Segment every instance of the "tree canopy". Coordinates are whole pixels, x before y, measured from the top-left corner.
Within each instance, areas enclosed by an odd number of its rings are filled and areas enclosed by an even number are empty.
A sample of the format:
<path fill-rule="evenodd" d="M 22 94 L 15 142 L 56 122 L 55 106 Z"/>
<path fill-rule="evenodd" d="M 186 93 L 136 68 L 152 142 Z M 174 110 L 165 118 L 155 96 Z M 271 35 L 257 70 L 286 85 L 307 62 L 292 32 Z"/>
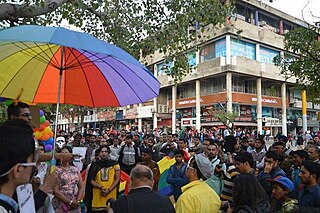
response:
<path fill-rule="evenodd" d="M 188 68 L 185 63 L 179 63 L 179 60 L 186 61 L 181 52 L 187 51 L 189 47 L 188 44 L 195 39 L 194 29 L 210 24 L 216 26 L 225 22 L 227 16 L 231 16 L 233 7 L 232 4 L 226 4 L 220 0 L 109 0 L 18 0 L 14 3 L 10 3 L 6 0 L 0 0 L 0 27 L 5 27 L 24 24 L 53 25 L 60 26 L 67 22 L 68 25 L 74 26 L 101 39 L 103 39 L 120 47 L 128 52 L 138 59 L 143 55 L 152 53 L 156 50 L 163 52 L 167 60 L 174 60 L 180 66 L 184 64 L 184 69 L 173 69 L 170 74 L 174 77 L 181 75 L 185 75 Z"/>
<path fill-rule="evenodd" d="M 285 35 L 285 55 L 275 58 L 274 62 L 281 68 L 281 72 L 288 78 L 295 77 L 296 79 L 296 85 L 298 89 L 307 91 L 308 99 L 316 102 L 320 101 L 319 97 L 320 85 L 320 21 L 313 24 L 309 24 L 307 28 L 300 27 L 293 30 L 289 32 Z"/>

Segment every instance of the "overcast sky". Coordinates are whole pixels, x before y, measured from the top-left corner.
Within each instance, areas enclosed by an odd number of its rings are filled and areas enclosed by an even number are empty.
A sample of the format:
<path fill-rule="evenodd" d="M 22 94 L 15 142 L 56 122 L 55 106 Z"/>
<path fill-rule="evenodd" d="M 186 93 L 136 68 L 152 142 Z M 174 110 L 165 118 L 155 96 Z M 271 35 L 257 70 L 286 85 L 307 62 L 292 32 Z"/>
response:
<path fill-rule="evenodd" d="M 268 3 L 268 0 L 263 0 L 263 2 L 268 4 L 280 10 L 298 18 L 302 19 L 302 14 L 301 12 L 303 8 L 307 5 L 307 6 L 303 11 L 304 17 L 307 22 L 313 22 L 317 20 L 320 21 L 320 0 L 273 0 L 273 3 Z M 319 17 L 318 18 L 312 17 L 311 13 L 315 16 Z"/>

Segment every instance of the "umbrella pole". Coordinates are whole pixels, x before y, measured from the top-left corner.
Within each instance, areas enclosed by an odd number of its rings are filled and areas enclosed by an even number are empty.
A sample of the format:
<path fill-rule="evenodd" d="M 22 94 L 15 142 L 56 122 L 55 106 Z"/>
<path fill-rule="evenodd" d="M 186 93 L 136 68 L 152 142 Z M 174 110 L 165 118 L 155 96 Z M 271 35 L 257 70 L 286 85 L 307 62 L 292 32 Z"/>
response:
<path fill-rule="evenodd" d="M 65 51 L 64 47 L 62 47 L 61 56 L 61 64 L 59 70 L 59 76 L 58 91 L 57 98 L 56 113 L 54 129 L 54 140 L 52 156 L 52 160 L 54 160 L 54 154 L 56 147 L 57 129 L 58 121 L 58 117 L 60 102 L 60 96 L 62 80 L 62 74 L 64 69 L 63 67 L 64 61 L 64 57 Z"/>

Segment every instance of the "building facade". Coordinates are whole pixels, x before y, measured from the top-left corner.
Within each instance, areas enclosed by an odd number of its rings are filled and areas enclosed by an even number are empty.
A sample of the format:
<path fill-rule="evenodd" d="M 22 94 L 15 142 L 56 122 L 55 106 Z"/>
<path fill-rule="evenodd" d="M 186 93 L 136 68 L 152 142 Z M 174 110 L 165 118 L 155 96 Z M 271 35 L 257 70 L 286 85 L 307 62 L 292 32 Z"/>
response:
<path fill-rule="evenodd" d="M 189 63 L 193 68 L 192 73 L 186 76 L 181 83 L 175 85 L 173 80 L 164 71 L 174 65 L 174 61 L 164 65 L 164 55 L 157 52 L 142 59 L 148 66 L 161 83 L 160 95 L 150 102 L 121 108 L 116 112 L 107 112 L 94 115 L 86 115 L 85 122 L 88 127 L 97 122 L 101 127 L 101 122 L 118 127 L 126 127 L 137 126 L 138 130 L 161 128 L 167 128 L 175 132 L 177 127 L 194 127 L 198 129 L 202 127 L 224 127 L 220 121 L 214 117 L 215 111 L 224 109 L 239 114 L 234 123 L 237 128 L 246 128 L 255 129 L 260 132 L 270 128 L 272 136 L 281 133 L 286 135 L 290 132 L 297 133 L 302 127 L 302 102 L 301 93 L 294 88 L 295 78 L 286 79 L 280 73 L 280 69 L 273 64 L 273 57 L 284 54 L 284 34 L 297 27 L 306 27 L 304 22 L 256 0 L 237 0 L 236 5 L 236 21 L 232 21 L 219 29 L 207 27 L 205 31 L 206 40 L 197 43 L 199 49 L 191 48 L 186 54 Z M 307 102 L 307 126 L 312 132 L 319 129 L 318 113 L 320 109 L 319 105 Z M 64 128 L 68 128 L 68 122 L 62 122 Z M 292 58 L 297 57 L 292 52 Z M 242 31 L 239 36 L 238 30 Z"/>
<path fill-rule="evenodd" d="M 284 34 L 293 29 L 300 26 L 306 27 L 304 23 L 300 20 L 255 0 L 237 1 L 236 8 L 236 20 L 219 29 L 210 29 L 206 32 L 207 40 L 198 43 L 199 49 L 192 49 L 186 54 L 190 65 L 194 67 L 193 72 L 186 76 L 181 83 L 176 86 L 173 80 L 164 72 L 175 63 L 169 63 L 164 66 L 163 55 L 158 53 L 144 59 L 162 84 L 160 94 L 154 101 L 154 112 L 153 128 L 165 127 L 170 126 L 175 133 L 177 127 L 193 126 L 198 129 L 211 126 L 223 127 L 221 122 L 213 116 L 214 112 L 223 108 L 238 114 L 234 124 L 239 128 L 245 128 L 257 129 L 260 133 L 268 127 L 273 135 L 280 133 L 287 135 L 288 131 L 295 133 L 302 128 L 301 95 L 294 87 L 295 78 L 286 79 L 280 73 L 280 69 L 273 64 L 273 57 L 284 54 Z M 318 115 L 319 105 L 307 102 L 308 114 L 308 129 L 315 131 L 319 129 Z M 167 108 L 167 112 L 160 111 L 158 107 Z M 236 33 L 240 28 L 241 34 Z M 293 52 L 291 57 L 296 57 Z"/>

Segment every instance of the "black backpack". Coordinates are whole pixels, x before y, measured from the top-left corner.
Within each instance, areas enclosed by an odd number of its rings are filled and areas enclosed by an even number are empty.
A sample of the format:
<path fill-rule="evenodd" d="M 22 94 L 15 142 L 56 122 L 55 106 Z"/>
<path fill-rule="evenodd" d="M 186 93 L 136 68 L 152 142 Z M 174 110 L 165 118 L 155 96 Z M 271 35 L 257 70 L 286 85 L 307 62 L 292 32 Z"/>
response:
<path fill-rule="evenodd" d="M 2 200 L 0 200 L 0 206 L 4 208 L 4 209 L 8 211 L 8 213 L 14 213 L 15 211 L 13 207 L 6 202 Z"/>

